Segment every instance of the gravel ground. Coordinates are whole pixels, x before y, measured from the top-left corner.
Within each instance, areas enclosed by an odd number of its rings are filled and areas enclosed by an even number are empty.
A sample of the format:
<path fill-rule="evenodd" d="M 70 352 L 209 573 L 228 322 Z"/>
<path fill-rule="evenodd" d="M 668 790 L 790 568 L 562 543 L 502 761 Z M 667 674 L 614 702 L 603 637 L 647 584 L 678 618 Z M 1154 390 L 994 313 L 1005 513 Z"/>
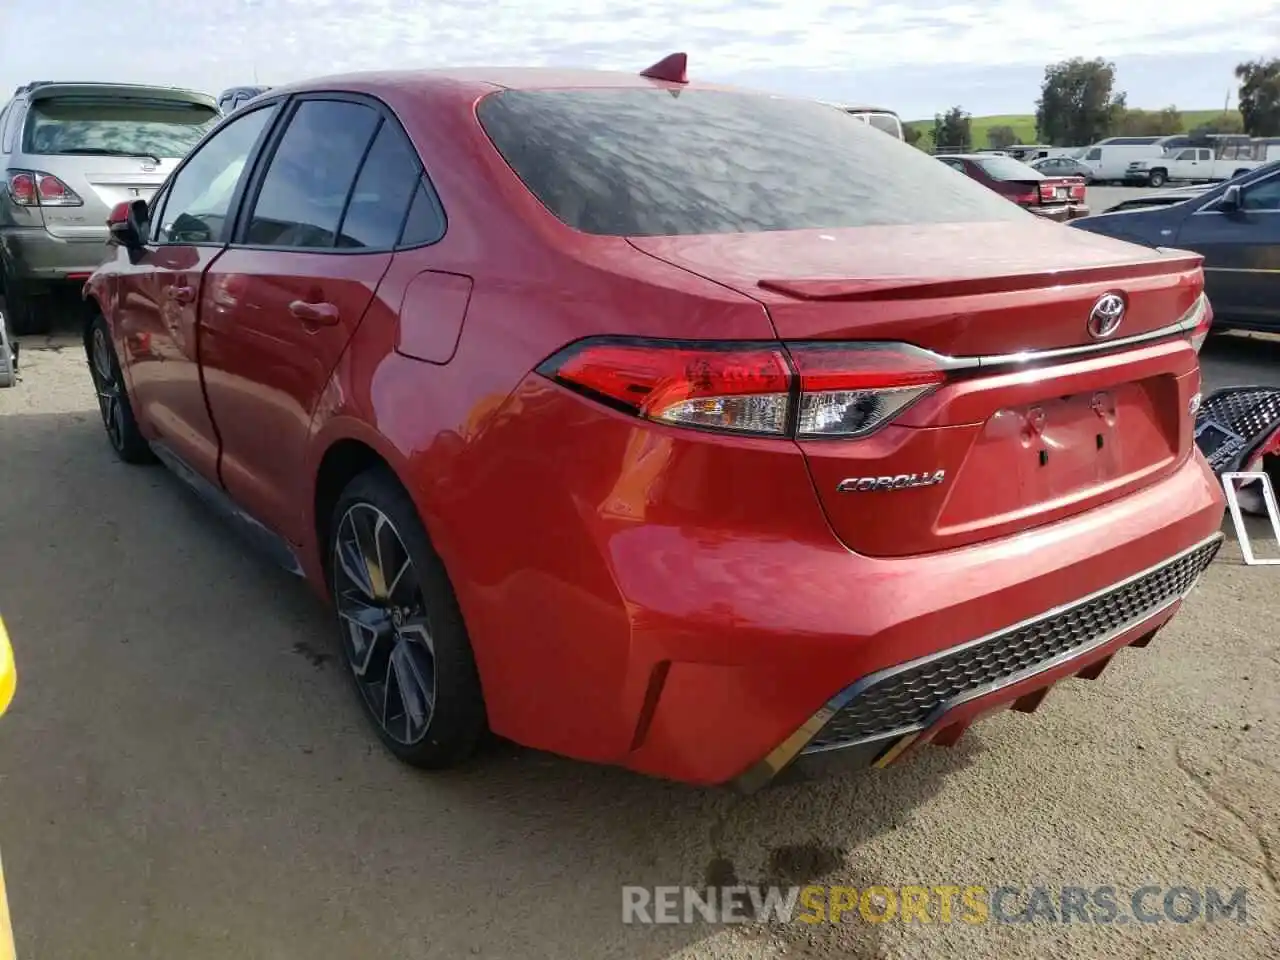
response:
<path fill-rule="evenodd" d="M 1232 540 L 1173 625 L 1146 650 L 1124 650 L 1099 680 L 1064 683 L 1034 716 L 1004 713 L 983 723 L 952 749 L 930 748 L 899 768 L 795 783 L 752 795 L 694 790 L 501 745 L 466 770 L 428 777 L 395 764 L 374 742 L 334 660 L 327 617 L 302 585 L 253 556 L 166 472 L 116 463 L 103 436 L 81 356 L 68 339 L 24 350 L 25 383 L 0 393 L 0 596 L 22 673 L 15 707 L 0 725 L 0 839 L 22 960 L 135 957 L 169 960 L 485 957 L 500 960 L 627 958 L 1157 958 L 1273 958 L 1280 938 L 1280 569 L 1243 566 Z M 884 924 L 624 927 L 619 885 L 704 883 L 709 875 L 837 884 L 1172 886 L 1247 888 L 1248 921 L 1112 925 Z M 1209 384 L 1280 379 L 1280 343 L 1232 337 L 1210 342 L 1205 362 Z"/>

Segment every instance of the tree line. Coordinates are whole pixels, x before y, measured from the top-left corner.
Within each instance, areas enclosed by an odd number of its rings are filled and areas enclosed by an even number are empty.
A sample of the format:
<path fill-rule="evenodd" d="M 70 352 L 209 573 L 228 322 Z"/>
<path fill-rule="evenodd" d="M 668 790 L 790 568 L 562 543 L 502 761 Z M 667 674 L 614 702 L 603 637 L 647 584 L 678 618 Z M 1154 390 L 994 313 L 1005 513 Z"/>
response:
<path fill-rule="evenodd" d="M 1046 66 L 1035 116 L 1037 142 L 1057 146 L 1083 146 L 1112 135 L 1159 136 L 1179 134 L 1244 133 L 1257 137 L 1280 136 L 1280 58 L 1247 61 L 1236 66 L 1239 108 L 1188 130 L 1181 111 L 1172 105 L 1159 110 L 1130 109 L 1124 92 L 1115 91 L 1116 65 L 1101 58 L 1075 58 Z M 935 116 L 931 140 L 933 149 L 962 151 L 986 147 L 1002 149 L 1020 142 L 1017 132 L 1008 125 L 991 126 L 986 133 L 987 144 L 974 144 L 969 113 L 957 106 Z M 907 128 L 907 141 L 924 149 L 925 132 L 919 128 Z"/>

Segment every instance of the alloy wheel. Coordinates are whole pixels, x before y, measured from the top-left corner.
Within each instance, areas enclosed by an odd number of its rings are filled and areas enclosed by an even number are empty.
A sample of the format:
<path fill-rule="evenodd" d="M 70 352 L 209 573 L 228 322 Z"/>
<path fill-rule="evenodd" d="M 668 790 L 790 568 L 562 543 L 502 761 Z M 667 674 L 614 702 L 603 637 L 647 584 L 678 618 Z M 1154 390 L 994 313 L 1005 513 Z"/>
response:
<path fill-rule="evenodd" d="M 386 735 L 400 745 L 411 746 L 425 738 L 434 713 L 437 691 L 434 643 L 417 570 L 401 536 L 387 515 L 370 503 L 356 503 L 341 518 L 333 547 L 333 578 L 334 596 L 346 658 L 369 710 Z"/>
<path fill-rule="evenodd" d="M 104 330 L 99 326 L 93 331 L 92 352 L 92 373 L 102 419 L 110 441 L 118 452 L 124 447 L 124 414 L 122 406 L 121 387 L 114 358 Z"/>

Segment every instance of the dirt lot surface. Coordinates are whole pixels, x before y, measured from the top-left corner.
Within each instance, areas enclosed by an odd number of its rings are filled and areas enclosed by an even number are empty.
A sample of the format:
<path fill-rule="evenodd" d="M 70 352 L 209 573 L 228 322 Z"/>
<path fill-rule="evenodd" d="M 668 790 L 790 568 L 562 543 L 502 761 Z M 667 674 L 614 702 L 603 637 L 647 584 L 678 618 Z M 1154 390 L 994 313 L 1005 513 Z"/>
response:
<path fill-rule="evenodd" d="M 331 958 L 553 960 L 696 958 L 1194 958 L 1230 960 L 1276 957 L 1280 918 L 1280 568 L 1244 567 L 1233 538 L 1172 626 L 1145 650 L 1124 650 L 1098 680 L 1063 683 L 1034 716 L 1006 713 L 984 722 L 951 749 L 931 748 L 900 768 L 799 782 L 753 795 L 695 790 L 500 745 L 464 771 L 427 777 L 396 764 L 374 741 L 341 674 L 326 614 L 302 585 L 258 558 L 164 470 L 126 467 L 112 459 L 75 340 L 60 338 L 24 352 L 25 382 L 0 394 L 0 599 L 21 672 L 17 701 L 0 725 L 0 842 L 21 959 L 318 960 Z M 621 884 L 705 884 L 709 875 L 797 883 L 1116 887 L 1121 895 L 1147 884 L 1247 891 L 1247 922 L 884 924 L 635 927 L 621 924 Z M 1280 382 L 1280 343 L 1233 337 L 1212 341 L 1205 354 L 1208 383 Z"/>

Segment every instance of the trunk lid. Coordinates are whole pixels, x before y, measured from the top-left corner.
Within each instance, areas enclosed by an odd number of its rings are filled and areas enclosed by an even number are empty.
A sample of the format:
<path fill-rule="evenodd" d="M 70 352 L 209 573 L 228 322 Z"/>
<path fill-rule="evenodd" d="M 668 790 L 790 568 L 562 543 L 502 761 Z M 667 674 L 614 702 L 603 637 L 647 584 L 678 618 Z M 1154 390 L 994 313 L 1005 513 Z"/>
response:
<path fill-rule="evenodd" d="M 1128 494 L 1169 474 L 1189 455 L 1193 443 L 1189 405 L 1200 384 L 1197 354 L 1187 338 L 1146 341 L 1104 353 L 1069 351 L 1099 342 L 1087 332 L 1091 310 L 1104 293 L 1119 292 L 1128 303 L 1115 339 L 1159 331 L 1184 317 L 1199 301 L 1203 285 L 1199 254 L 1149 249 L 1035 220 L 1023 226 L 978 224 L 631 239 L 638 249 L 763 302 L 782 341 L 898 341 L 970 363 L 864 439 L 800 440 L 819 497 L 836 534 L 852 549 L 871 556 L 900 556 L 953 548 L 1058 520 Z M 1067 353 L 1029 363 L 1008 361 L 1011 355 L 1067 349 Z"/>
<path fill-rule="evenodd" d="M 105 240 L 107 233 L 105 223 L 108 214 L 117 203 L 140 198 L 149 201 L 179 161 L 171 158 L 161 158 L 158 164 L 144 158 L 130 158 L 102 156 L 59 156 L 50 158 L 44 165 L 48 172 L 57 176 L 82 198 L 83 205 L 78 207 L 44 207 L 47 230 L 53 235 L 63 239 Z"/>

